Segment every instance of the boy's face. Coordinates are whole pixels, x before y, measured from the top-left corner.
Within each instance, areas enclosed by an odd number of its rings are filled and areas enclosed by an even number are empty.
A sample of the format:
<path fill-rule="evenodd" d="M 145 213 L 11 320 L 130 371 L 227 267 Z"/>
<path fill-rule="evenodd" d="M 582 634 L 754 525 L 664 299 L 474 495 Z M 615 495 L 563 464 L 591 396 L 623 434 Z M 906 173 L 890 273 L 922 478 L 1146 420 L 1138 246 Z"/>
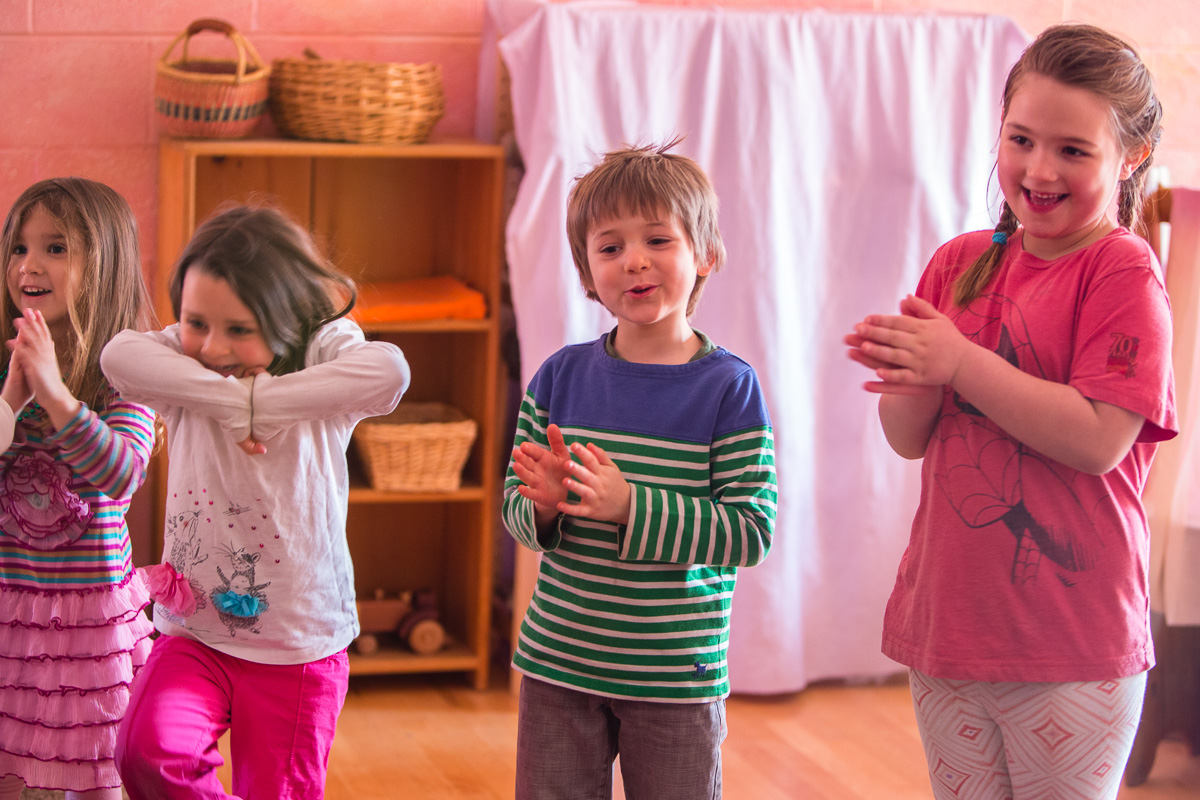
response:
<path fill-rule="evenodd" d="M 698 275 L 708 275 L 712 265 L 698 263 L 694 248 L 685 230 L 671 214 L 662 213 L 650 218 L 636 213 L 597 221 L 587 232 L 587 254 L 592 283 L 588 288 L 596 293 L 605 307 L 623 323 L 646 328 L 687 325 L 686 309 Z"/>

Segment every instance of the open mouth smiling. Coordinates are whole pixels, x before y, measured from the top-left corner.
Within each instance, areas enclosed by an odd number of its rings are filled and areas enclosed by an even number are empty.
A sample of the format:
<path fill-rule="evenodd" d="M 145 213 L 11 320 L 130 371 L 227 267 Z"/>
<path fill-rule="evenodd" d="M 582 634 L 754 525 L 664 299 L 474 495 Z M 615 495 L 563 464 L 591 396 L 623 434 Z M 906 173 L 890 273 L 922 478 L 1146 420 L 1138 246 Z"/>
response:
<path fill-rule="evenodd" d="M 1055 205 L 1067 197 L 1067 194 L 1061 193 L 1039 193 L 1024 188 L 1024 194 L 1027 202 L 1031 207 L 1038 208 L 1047 208 Z"/>

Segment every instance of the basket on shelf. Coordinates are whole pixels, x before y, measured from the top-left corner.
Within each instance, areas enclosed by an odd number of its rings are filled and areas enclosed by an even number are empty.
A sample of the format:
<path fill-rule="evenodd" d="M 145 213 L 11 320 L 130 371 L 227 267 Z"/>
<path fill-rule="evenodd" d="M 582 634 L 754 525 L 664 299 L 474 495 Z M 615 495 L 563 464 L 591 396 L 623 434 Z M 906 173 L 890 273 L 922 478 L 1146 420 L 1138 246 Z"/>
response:
<path fill-rule="evenodd" d="M 276 59 L 273 63 L 270 84 L 270 108 L 276 126 L 283 135 L 297 138 L 346 142 L 403 144 L 425 142 L 436 122 L 443 116 L 445 104 L 440 65 L 378 62 L 325 60 L 306 49 L 306 57 Z"/>
<path fill-rule="evenodd" d="M 359 424 L 352 435 L 373 489 L 389 491 L 452 491 L 460 488 L 462 472 L 477 432 L 476 422 L 468 418 L 458 409 L 443 403 L 402 402 L 393 412 L 385 416 L 365 419 Z"/>
<path fill-rule="evenodd" d="M 220 138 L 236 138 L 248 135 L 267 111 L 270 67 L 264 64 L 255 49 L 230 23 L 217 19 L 197 19 L 176 37 L 157 63 L 154 95 L 156 113 L 161 129 L 168 134 L 181 137 Z M 188 58 L 188 45 L 192 37 L 203 31 L 223 33 L 237 49 L 237 59 Z M 182 40 L 182 58 L 170 61 L 171 53 Z"/>

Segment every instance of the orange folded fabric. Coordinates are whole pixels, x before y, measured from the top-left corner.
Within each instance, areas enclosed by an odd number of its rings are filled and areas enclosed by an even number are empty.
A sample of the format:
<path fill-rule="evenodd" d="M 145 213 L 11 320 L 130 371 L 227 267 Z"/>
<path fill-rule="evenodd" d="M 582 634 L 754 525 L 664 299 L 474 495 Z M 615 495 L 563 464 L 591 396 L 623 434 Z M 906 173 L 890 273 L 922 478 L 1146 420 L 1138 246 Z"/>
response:
<path fill-rule="evenodd" d="M 365 283 L 359 286 L 358 301 L 350 316 L 361 324 L 440 319 L 478 319 L 486 317 L 487 312 L 485 296 L 452 276 L 433 277 L 400 281 Z"/>

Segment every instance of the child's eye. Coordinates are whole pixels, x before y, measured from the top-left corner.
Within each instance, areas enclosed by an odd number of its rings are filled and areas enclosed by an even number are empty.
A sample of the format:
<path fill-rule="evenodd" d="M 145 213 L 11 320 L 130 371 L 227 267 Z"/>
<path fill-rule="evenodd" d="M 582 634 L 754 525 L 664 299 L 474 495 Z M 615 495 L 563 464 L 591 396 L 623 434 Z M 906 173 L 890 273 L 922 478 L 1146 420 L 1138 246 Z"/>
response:
<path fill-rule="evenodd" d="M 257 332 L 250 328 L 242 326 L 230 326 L 229 332 L 232 336 L 241 337 L 253 335 Z"/>
<path fill-rule="evenodd" d="M 1079 148 L 1075 147 L 1065 147 L 1063 151 L 1066 155 L 1081 157 L 1089 155 L 1087 152 Z"/>
<path fill-rule="evenodd" d="M 61 244 L 50 244 L 47 249 L 48 253 L 56 255 L 63 255 L 68 252 L 66 247 Z"/>
<path fill-rule="evenodd" d="M 598 252 L 602 254 L 612 254 L 618 251 L 618 246 L 614 244 L 608 245 L 603 245 L 598 248 Z"/>
<path fill-rule="evenodd" d="M 1017 145 L 1022 146 L 1028 145 L 1030 142 L 1028 138 L 1022 135 L 1018 134 L 1010 137 L 1010 141 Z"/>
<path fill-rule="evenodd" d="M 25 245 L 21 244 L 18 244 L 14 246 L 12 254 L 20 256 L 20 255 L 24 255 L 27 253 L 27 249 Z"/>
<path fill-rule="evenodd" d="M 199 331 L 204 329 L 205 325 L 203 321 L 196 319 L 185 319 L 183 323 L 188 328 Z"/>
<path fill-rule="evenodd" d="M 655 236 L 650 239 L 649 243 L 654 246 L 661 246 L 666 245 L 671 243 L 672 239 L 666 236 Z"/>

